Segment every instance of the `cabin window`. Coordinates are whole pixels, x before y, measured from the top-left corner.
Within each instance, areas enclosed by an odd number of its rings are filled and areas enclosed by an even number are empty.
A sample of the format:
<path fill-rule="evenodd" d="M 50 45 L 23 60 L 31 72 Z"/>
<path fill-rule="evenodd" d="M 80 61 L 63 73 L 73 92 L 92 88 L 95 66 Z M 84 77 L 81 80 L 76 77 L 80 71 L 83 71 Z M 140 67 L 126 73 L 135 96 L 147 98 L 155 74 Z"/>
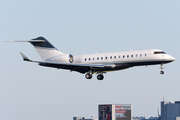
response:
<path fill-rule="evenodd" d="M 114 56 L 114 59 L 116 59 L 116 56 Z"/>
<path fill-rule="evenodd" d="M 130 56 L 133 57 L 133 55 Z"/>
<path fill-rule="evenodd" d="M 101 60 L 103 60 L 103 57 L 101 57 Z"/>
<path fill-rule="evenodd" d="M 94 62 L 94 57 L 93 60 Z"/>
<path fill-rule="evenodd" d="M 110 56 L 110 59 L 112 59 L 112 56 Z"/>
<path fill-rule="evenodd" d="M 88 58 L 85 58 L 85 62 L 87 59 Z"/>
<path fill-rule="evenodd" d="M 129 58 L 129 55 L 127 55 L 127 58 Z"/>
<path fill-rule="evenodd" d="M 136 57 L 138 57 L 138 54 L 136 54 Z"/>
<path fill-rule="evenodd" d="M 92 58 L 89 58 L 89 62 L 91 59 Z"/>
<path fill-rule="evenodd" d="M 99 60 L 99 57 L 97 57 L 97 60 Z"/>
<path fill-rule="evenodd" d="M 148 54 L 145 54 L 145 58 L 147 55 Z"/>
<path fill-rule="evenodd" d="M 123 55 L 123 58 L 125 58 L 125 55 Z"/>
<path fill-rule="evenodd" d="M 120 56 L 119 57 L 120 59 Z"/>
<path fill-rule="evenodd" d="M 157 51 L 155 52 L 153 53 L 155 54 L 167 54 L 163 51 Z"/>
<path fill-rule="evenodd" d="M 106 60 L 108 57 L 105 57 Z"/>
<path fill-rule="evenodd" d="M 140 54 L 140 57 L 142 57 L 142 54 Z"/>

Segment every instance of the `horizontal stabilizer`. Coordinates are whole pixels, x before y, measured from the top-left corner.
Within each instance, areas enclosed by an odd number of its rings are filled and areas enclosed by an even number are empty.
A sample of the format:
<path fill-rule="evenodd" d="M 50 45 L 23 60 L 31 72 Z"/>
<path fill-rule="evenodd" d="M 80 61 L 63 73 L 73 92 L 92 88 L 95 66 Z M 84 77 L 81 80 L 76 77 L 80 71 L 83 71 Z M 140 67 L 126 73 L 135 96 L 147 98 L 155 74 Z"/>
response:
<path fill-rule="evenodd" d="M 45 42 L 45 40 L 24 40 L 20 41 L 5 41 L 8 42 L 28 42 L 32 43 L 37 42 Z"/>
<path fill-rule="evenodd" d="M 24 54 L 20 52 L 21 56 L 22 56 L 24 61 L 32 61 L 28 59 Z"/>
<path fill-rule="evenodd" d="M 52 45 L 48 40 L 43 37 L 37 37 L 37 38 L 29 40 L 24 40 L 8 41 L 5 42 L 27 42 L 33 45 L 36 50 L 44 62 L 46 59 L 50 59 L 49 58 L 63 54 L 62 52 L 61 52 Z"/>

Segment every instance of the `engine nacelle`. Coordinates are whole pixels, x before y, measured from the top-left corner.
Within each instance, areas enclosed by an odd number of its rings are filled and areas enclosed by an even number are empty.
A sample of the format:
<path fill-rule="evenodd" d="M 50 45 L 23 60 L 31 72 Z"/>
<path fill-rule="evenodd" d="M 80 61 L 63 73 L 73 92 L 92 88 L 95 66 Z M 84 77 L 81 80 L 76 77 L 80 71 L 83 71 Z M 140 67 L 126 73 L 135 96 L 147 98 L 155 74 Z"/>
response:
<path fill-rule="evenodd" d="M 73 63 L 74 59 L 72 54 L 62 54 L 45 60 L 45 61 L 58 62 L 69 63 Z"/>

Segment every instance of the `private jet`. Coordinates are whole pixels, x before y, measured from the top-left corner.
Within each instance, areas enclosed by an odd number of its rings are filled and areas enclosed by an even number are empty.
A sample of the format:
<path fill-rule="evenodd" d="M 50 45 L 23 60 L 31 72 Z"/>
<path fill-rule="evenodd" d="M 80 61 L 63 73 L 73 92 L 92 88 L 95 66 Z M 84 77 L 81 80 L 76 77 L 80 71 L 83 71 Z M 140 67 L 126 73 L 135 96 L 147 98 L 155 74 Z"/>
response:
<path fill-rule="evenodd" d="M 175 60 L 175 58 L 161 50 L 157 49 L 144 50 L 130 51 L 120 52 L 104 53 L 88 54 L 78 55 L 66 54 L 61 52 L 52 45 L 48 40 L 43 37 L 39 37 L 34 39 L 22 41 L 8 41 L 11 42 L 28 42 L 32 44 L 42 59 L 44 61 L 34 61 L 27 58 L 24 54 L 20 52 L 22 56 L 24 61 L 32 62 L 37 63 L 41 66 L 47 67 L 51 67 L 59 69 L 63 69 L 67 70 L 74 71 L 84 74 L 86 79 L 91 79 L 93 74 L 96 73 L 97 75 L 97 79 L 99 80 L 103 80 L 104 78 L 103 74 L 107 72 L 121 70 L 137 66 L 160 65 L 160 70 L 161 68 L 160 74 L 164 74 L 163 67 L 164 64 L 169 63 Z"/>

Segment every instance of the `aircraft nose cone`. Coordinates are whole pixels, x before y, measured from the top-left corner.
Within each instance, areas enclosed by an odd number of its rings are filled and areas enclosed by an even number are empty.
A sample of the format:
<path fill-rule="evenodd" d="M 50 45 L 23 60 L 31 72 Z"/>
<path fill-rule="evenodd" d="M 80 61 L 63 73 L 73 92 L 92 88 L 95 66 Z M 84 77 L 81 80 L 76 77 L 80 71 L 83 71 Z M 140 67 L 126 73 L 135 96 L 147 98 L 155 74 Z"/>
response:
<path fill-rule="evenodd" d="M 171 60 L 174 61 L 175 59 L 175 58 L 171 56 Z"/>
<path fill-rule="evenodd" d="M 175 60 L 175 58 L 169 55 L 169 56 L 166 57 L 166 60 L 171 61 L 171 62 Z"/>

